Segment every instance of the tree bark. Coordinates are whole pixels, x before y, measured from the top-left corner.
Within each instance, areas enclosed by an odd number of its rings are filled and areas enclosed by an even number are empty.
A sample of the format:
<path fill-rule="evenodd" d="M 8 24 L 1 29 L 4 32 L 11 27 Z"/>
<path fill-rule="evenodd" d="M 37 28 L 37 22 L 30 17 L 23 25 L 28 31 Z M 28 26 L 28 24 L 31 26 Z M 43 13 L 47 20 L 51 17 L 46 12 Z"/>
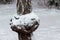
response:
<path fill-rule="evenodd" d="M 31 0 L 17 0 L 17 13 L 20 14 L 26 14 L 31 12 Z"/>
<path fill-rule="evenodd" d="M 18 33 L 18 39 L 21 40 L 31 40 L 31 34 L 30 34 Z"/>

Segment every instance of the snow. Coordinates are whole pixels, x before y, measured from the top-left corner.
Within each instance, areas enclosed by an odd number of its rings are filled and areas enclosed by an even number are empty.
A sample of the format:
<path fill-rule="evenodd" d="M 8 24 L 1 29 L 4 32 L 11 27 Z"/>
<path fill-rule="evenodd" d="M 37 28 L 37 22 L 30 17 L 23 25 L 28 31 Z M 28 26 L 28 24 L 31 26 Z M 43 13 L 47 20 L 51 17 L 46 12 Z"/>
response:
<path fill-rule="evenodd" d="M 33 36 L 32 37 L 33 40 L 60 40 L 60 10 L 54 9 L 47 9 L 39 8 L 41 9 L 38 8 L 34 8 L 33 10 L 36 15 L 38 15 L 38 16 L 40 19 L 40 24 L 39 28 L 35 31 Z M 15 4 L 11 4 L 13 5 L 0 5 L 0 40 L 18 40 L 18 36 L 17 33 L 13 32 L 10 28 L 9 21 L 10 23 L 11 15 L 12 17 L 15 13 L 16 15 L 16 9 Z"/>
<path fill-rule="evenodd" d="M 27 26 L 25 25 L 31 26 L 37 21 L 39 24 L 39 20 L 40 20 L 37 15 L 34 14 L 34 12 L 31 12 L 31 13 L 23 15 L 19 15 L 17 14 L 10 20 L 12 20 L 11 23 L 11 27 L 13 25 L 18 26 L 16 25 L 23 26 Z"/>
<path fill-rule="evenodd" d="M 11 26 L 15 26 L 14 25 L 19 28 L 22 27 L 24 29 L 26 28 L 23 26 L 27 26 L 28 24 L 28 27 L 32 27 L 35 23 L 36 22 L 38 22 L 39 25 L 40 21 L 40 20 L 37 15 L 34 14 L 34 12 L 31 12 L 31 13 L 23 15 L 17 15 L 19 14 L 14 15 L 12 19 L 11 20 L 11 24 L 10 22 Z M 36 23 L 36 26 L 35 27 L 38 25 Z"/>

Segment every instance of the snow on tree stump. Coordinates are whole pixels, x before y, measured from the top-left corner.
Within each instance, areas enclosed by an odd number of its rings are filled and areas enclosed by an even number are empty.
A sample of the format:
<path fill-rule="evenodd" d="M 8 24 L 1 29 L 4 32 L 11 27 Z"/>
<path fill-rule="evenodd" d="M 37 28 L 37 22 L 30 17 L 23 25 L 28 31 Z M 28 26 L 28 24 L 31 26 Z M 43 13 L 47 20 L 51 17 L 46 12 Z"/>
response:
<path fill-rule="evenodd" d="M 35 15 L 32 11 L 31 13 L 23 15 L 18 15 L 18 14 L 14 16 L 13 17 L 10 21 L 11 21 L 10 26 L 11 24 L 11 29 L 19 34 L 18 35 L 19 40 L 31 40 L 31 36 L 33 36 L 31 34 L 38 28 L 40 19 L 39 19 L 37 15 Z"/>
<path fill-rule="evenodd" d="M 17 5 L 16 3 L 17 7 L 17 14 L 14 16 L 13 17 L 10 21 L 11 21 L 10 26 L 11 24 L 11 29 L 19 34 L 18 35 L 19 40 L 31 40 L 31 34 L 38 28 L 39 24 L 39 17 L 38 19 L 37 15 L 35 15 L 32 11 L 31 13 L 32 8 L 31 7 L 31 0 L 17 0 Z"/>

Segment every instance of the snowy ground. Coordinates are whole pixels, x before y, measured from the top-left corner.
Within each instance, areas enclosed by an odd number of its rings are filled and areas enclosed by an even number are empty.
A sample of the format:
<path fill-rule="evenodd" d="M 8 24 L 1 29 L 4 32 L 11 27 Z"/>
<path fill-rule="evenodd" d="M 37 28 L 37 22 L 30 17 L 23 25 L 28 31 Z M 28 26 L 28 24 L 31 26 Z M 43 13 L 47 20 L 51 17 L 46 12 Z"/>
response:
<path fill-rule="evenodd" d="M 35 13 L 39 16 L 40 20 L 40 24 L 39 28 L 35 31 L 33 36 L 32 39 L 35 40 L 60 40 L 60 10 L 52 9 L 46 9 L 40 8 L 42 9 L 37 8 L 35 9 L 33 9 Z M 0 5 L 0 40 L 18 40 L 17 35 L 18 37 L 17 33 L 13 32 L 10 28 L 9 21 L 12 15 L 15 14 L 16 14 L 16 9 L 15 4 L 11 4 L 13 5 L 9 4 L 11 5 L 6 4 L 8 5 Z"/>

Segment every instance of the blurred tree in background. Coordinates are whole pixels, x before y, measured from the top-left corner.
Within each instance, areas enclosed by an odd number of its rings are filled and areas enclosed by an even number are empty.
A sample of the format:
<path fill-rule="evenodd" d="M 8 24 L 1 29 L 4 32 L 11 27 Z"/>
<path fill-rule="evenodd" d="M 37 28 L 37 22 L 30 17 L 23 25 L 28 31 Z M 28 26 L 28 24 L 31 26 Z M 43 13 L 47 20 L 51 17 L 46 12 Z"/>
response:
<path fill-rule="evenodd" d="M 48 0 L 47 4 L 49 5 L 47 6 L 54 6 L 58 8 L 59 10 L 60 4 L 60 0 Z"/>
<path fill-rule="evenodd" d="M 40 6 L 45 7 L 57 8 L 59 9 L 60 5 L 60 0 L 39 0 L 38 2 Z"/>
<path fill-rule="evenodd" d="M 13 2 L 15 0 L 0 0 L 0 3 L 3 4 L 9 4 Z"/>

